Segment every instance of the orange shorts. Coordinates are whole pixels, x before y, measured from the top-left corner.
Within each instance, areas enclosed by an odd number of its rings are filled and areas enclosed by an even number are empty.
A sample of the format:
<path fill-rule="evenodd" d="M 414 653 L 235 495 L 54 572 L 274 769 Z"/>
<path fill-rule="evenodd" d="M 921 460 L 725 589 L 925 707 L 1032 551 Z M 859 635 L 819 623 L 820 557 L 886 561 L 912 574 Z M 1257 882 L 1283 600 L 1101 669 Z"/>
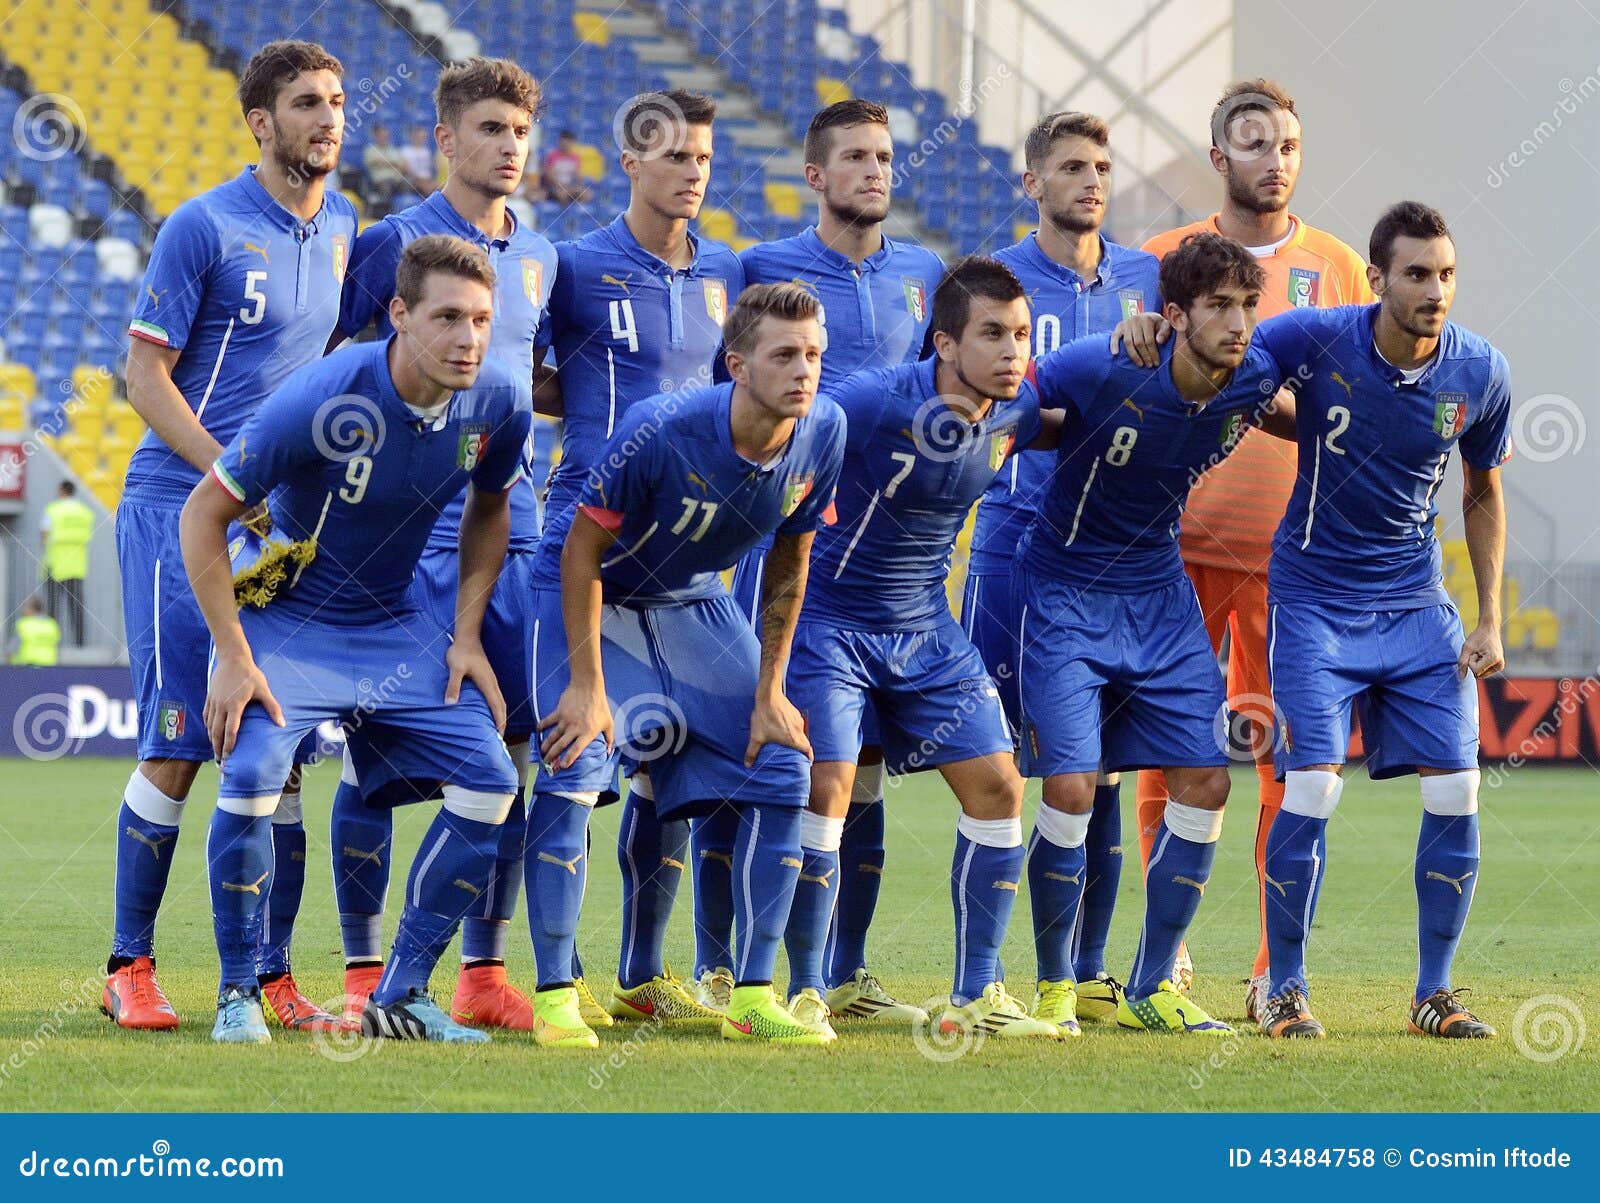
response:
<path fill-rule="evenodd" d="M 1270 736 L 1273 714 L 1267 655 L 1267 580 L 1265 575 L 1189 562 L 1185 567 L 1195 588 L 1213 650 L 1220 651 L 1224 630 L 1231 636 L 1226 685 L 1230 710 L 1245 716 L 1251 721 L 1253 746 L 1258 760 L 1270 760 Z"/>

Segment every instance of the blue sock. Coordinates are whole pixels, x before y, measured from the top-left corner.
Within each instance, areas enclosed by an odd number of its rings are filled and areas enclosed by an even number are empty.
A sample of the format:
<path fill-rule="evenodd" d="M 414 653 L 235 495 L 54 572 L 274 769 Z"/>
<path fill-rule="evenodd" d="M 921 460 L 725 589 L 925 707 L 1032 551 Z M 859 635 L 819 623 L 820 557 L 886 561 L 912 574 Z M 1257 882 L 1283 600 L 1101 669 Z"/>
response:
<path fill-rule="evenodd" d="M 840 851 L 839 893 L 827 956 L 829 986 L 836 987 L 852 979 L 855 971 L 866 966 L 866 939 L 876 908 L 885 860 L 885 807 L 881 797 L 873 801 L 854 803 L 848 809 Z"/>
<path fill-rule="evenodd" d="M 501 831 L 498 853 L 482 905 L 477 907 L 464 919 L 462 929 L 462 958 L 464 962 L 504 960 L 510 922 L 516 906 L 523 878 L 524 842 L 527 827 L 524 790 L 519 788 Z"/>
<path fill-rule="evenodd" d="M 1025 852 L 1019 838 L 1014 846 L 998 847 L 977 843 L 958 825 L 951 880 L 952 900 L 955 912 L 956 957 L 952 999 L 960 1005 L 977 998 L 992 983 L 1000 980 L 999 952 L 1007 930 L 1023 868 Z M 983 822 L 962 817 L 961 825 L 975 828 L 1007 822 L 1003 820 Z M 1020 821 L 1012 821 L 1016 836 L 1020 838 Z"/>
<path fill-rule="evenodd" d="M 1263 859 L 1265 882 L 1265 921 L 1269 950 L 1269 994 L 1275 997 L 1291 987 L 1309 991 L 1305 957 L 1306 943 L 1315 909 L 1326 860 L 1326 831 L 1329 820 L 1281 809 L 1271 827 Z"/>
<path fill-rule="evenodd" d="M 787 997 L 791 997 L 810 986 L 825 996 L 829 988 L 824 978 L 824 958 L 829 930 L 838 898 L 840 851 L 821 851 L 802 847 L 801 858 L 802 862 L 785 931 L 785 946 L 788 957 L 790 975 Z"/>
<path fill-rule="evenodd" d="M 290 948 L 295 920 L 300 907 L 305 879 L 307 839 L 303 822 L 297 820 L 286 823 L 272 822 L 273 873 L 265 916 L 262 944 L 257 956 L 256 972 L 258 977 L 288 973 L 290 969 Z"/>
<path fill-rule="evenodd" d="M 114 896 L 114 929 L 112 955 L 118 959 L 153 955 L 153 938 L 158 909 L 164 894 L 179 832 L 179 826 L 152 822 L 140 817 L 124 801 L 119 808 Z"/>
<path fill-rule="evenodd" d="M 666 930 L 688 853 L 689 825 L 685 819 L 662 821 L 657 817 L 654 800 L 643 798 L 636 785 L 628 794 L 621 819 L 617 852 L 623 887 L 622 903 L 621 948 L 618 976 L 623 987 L 630 990 L 663 973 Z"/>
<path fill-rule="evenodd" d="M 256 985 L 256 957 L 260 942 L 266 901 L 271 887 L 273 848 L 270 816 L 241 816 L 221 808 L 214 809 L 209 827 L 207 853 L 215 936 L 221 966 L 220 989 L 235 986 L 254 989 Z"/>
<path fill-rule="evenodd" d="M 1198 908 L 1215 858 L 1216 840 L 1198 841 L 1179 836 L 1171 826 L 1173 802 L 1169 801 L 1167 823 L 1154 846 L 1146 873 L 1146 909 L 1140 945 L 1127 987 L 1129 998 L 1143 998 L 1155 992 L 1163 980 L 1170 980 L 1177 951 Z"/>
<path fill-rule="evenodd" d="M 724 804 L 712 813 L 690 822 L 690 852 L 693 868 L 693 898 L 696 956 L 695 977 L 720 967 L 731 970 L 733 965 L 732 939 L 734 918 L 732 879 L 733 852 L 737 837 L 739 813 L 732 805 Z"/>
<path fill-rule="evenodd" d="M 575 941 L 588 867 L 587 834 L 591 807 L 561 795 L 536 790 L 528 819 L 524 859 L 525 880 L 529 900 L 528 915 L 535 958 L 537 988 L 543 989 L 570 983 L 578 966 Z"/>
<path fill-rule="evenodd" d="M 572 980 L 576 981 L 584 977 L 584 968 L 574 939 L 572 951 Z M 588 859 L 592 851 L 592 828 L 586 824 L 584 833 L 585 871 L 587 870 Z M 586 871 L 585 873 L 585 891 L 586 889 Z M 581 912 L 581 896 L 580 898 L 580 914 Z"/>
<path fill-rule="evenodd" d="M 1123 861 L 1122 842 L 1121 789 L 1119 784 L 1097 784 L 1085 848 L 1087 872 L 1073 947 L 1074 974 L 1078 981 L 1091 980 L 1105 971 L 1105 950 L 1117 898 Z"/>
<path fill-rule="evenodd" d="M 463 916 L 473 905 L 480 902 L 498 851 L 501 825 L 466 818 L 441 808 L 424 836 L 406 886 L 406 900 L 391 956 L 372 997 L 380 1006 L 397 1001 L 413 989 L 426 989 L 432 970 L 452 939 Z"/>
<path fill-rule="evenodd" d="M 1479 826 L 1477 812 L 1463 815 L 1442 815 L 1424 811 L 1417 845 L 1415 879 L 1419 918 L 1419 970 L 1415 998 L 1419 1002 L 1440 990 L 1450 988 L 1452 963 L 1470 908 L 1478 877 L 1479 859 Z"/>
<path fill-rule="evenodd" d="M 1073 847 L 1064 847 L 1052 841 L 1036 828 L 1027 854 L 1027 873 L 1032 908 L 1038 979 L 1042 981 L 1076 980 L 1070 946 L 1085 894 L 1086 848 L 1082 841 Z"/>
<path fill-rule="evenodd" d="M 737 985 L 772 982 L 777 953 L 788 919 L 802 862 L 799 838 L 801 808 L 784 806 L 754 805 L 741 808 L 734 855 L 736 954 L 734 970 Z"/>
<path fill-rule="evenodd" d="M 382 960 L 381 926 L 389 880 L 393 824 L 392 810 L 365 806 L 358 786 L 341 780 L 334 797 L 330 827 L 336 905 L 339 913 L 344 956 L 347 962 Z"/>

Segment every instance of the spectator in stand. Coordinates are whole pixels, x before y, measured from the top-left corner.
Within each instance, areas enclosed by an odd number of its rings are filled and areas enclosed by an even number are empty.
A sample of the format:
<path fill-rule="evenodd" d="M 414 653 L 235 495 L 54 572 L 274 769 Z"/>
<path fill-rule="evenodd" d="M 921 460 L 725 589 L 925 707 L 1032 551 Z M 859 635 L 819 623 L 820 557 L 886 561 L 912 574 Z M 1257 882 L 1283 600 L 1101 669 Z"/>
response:
<path fill-rule="evenodd" d="M 419 196 L 429 196 L 436 188 L 438 177 L 434 145 L 428 129 L 420 125 L 413 128 L 410 144 L 401 150 L 403 168 L 408 182 Z"/>
<path fill-rule="evenodd" d="M 12 665 L 52 666 L 57 664 L 60 639 L 60 629 L 56 621 L 45 613 L 43 602 L 36 596 L 31 596 L 24 601 L 23 612 L 14 625 L 9 660 Z"/>
<path fill-rule="evenodd" d="M 388 128 L 380 125 L 374 128 L 372 139 L 363 152 L 362 161 L 368 181 L 368 203 L 384 214 L 394 207 L 396 194 L 409 187 L 403 150 L 393 145 Z"/>
<path fill-rule="evenodd" d="M 593 200 L 593 193 L 581 176 L 581 160 L 577 150 L 576 136 L 569 128 L 560 132 L 557 145 L 546 152 L 542 165 L 543 186 L 550 199 L 560 204 L 587 203 Z"/>

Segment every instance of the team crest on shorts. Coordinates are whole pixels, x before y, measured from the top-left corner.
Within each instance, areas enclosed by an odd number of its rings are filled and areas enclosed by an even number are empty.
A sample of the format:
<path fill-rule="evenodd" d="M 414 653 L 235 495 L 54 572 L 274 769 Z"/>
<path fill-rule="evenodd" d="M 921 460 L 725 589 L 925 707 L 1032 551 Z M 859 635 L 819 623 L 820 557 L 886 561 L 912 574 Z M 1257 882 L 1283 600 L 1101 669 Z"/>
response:
<path fill-rule="evenodd" d="M 335 279 L 341 282 L 344 280 L 347 261 L 347 250 L 348 240 L 346 235 L 335 235 L 332 239 L 332 262 Z"/>
<path fill-rule="evenodd" d="M 464 428 L 459 440 L 458 447 L 457 467 L 470 471 L 475 469 L 480 461 L 489 441 L 488 427 L 484 425 L 472 425 Z"/>
<path fill-rule="evenodd" d="M 786 518 L 790 517 L 813 489 L 814 477 L 809 475 L 804 477 L 791 477 L 786 484 L 781 514 Z"/>
<path fill-rule="evenodd" d="M 1436 434 L 1447 439 L 1453 438 L 1463 431 L 1467 415 L 1467 393 L 1437 393 L 1433 428 Z"/>
<path fill-rule="evenodd" d="M 902 282 L 907 304 L 908 311 L 915 321 L 920 322 L 926 318 L 926 287 L 924 281 L 918 278 L 902 277 Z"/>
<path fill-rule="evenodd" d="M 727 290 L 723 281 L 715 279 L 706 279 L 703 285 L 706 312 L 711 319 L 720 326 L 725 322 L 727 310 Z"/>
<path fill-rule="evenodd" d="M 1144 312 L 1144 295 L 1142 290 L 1119 290 L 1118 295 L 1123 319 L 1128 319 Z"/>
<path fill-rule="evenodd" d="M 184 734 L 186 723 L 186 707 L 182 702 L 159 701 L 157 714 L 158 726 L 161 737 L 168 741 L 174 741 Z"/>
<path fill-rule="evenodd" d="M 1318 305 L 1320 287 L 1320 273 L 1309 269 L 1291 268 L 1289 272 L 1288 287 L 1288 301 L 1294 308 L 1312 308 Z"/>
<path fill-rule="evenodd" d="M 989 458 L 989 469 L 997 471 L 1002 465 L 1014 445 L 1016 436 L 1014 430 L 992 435 Z"/>
<path fill-rule="evenodd" d="M 525 294 L 529 302 L 536 306 L 541 303 L 542 291 L 542 263 L 536 258 L 525 258 L 521 260 L 522 270 L 522 280 Z"/>

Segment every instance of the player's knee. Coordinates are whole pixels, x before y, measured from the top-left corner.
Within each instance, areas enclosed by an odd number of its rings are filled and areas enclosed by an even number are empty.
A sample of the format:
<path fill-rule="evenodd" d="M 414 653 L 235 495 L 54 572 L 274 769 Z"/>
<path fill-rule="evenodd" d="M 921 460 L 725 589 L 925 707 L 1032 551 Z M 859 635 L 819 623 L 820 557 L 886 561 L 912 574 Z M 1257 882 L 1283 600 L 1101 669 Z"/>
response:
<path fill-rule="evenodd" d="M 499 827 L 504 823 L 514 797 L 514 793 L 471 790 L 455 785 L 444 785 L 443 790 L 443 810 L 464 819 Z"/>
<path fill-rule="evenodd" d="M 1093 806 L 1096 774 L 1070 773 L 1045 778 L 1042 795 L 1044 804 L 1054 809 L 1071 814 L 1089 813 Z"/>
<path fill-rule="evenodd" d="M 1478 794 L 1482 774 L 1476 769 L 1422 776 L 1420 783 L 1423 806 L 1426 811 L 1439 816 L 1454 817 L 1476 814 L 1478 807 Z"/>
<path fill-rule="evenodd" d="M 1320 769 L 1290 771 L 1285 774 L 1283 811 L 1312 818 L 1327 819 L 1333 814 L 1342 793 L 1343 784 L 1342 777 L 1335 772 Z"/>
<path fill-rule="evenodd" d="M 964 793 L 961 802 L 964 813 L 978 819 L 988 820 L 1017 818 L 1021 814 L 1023 795 L 1023 780 L 1013 773 L 988 776 Z"/>
<path fill-rule="evenodd" d="M 198 773 L 199 763 L 194 761 L 171 759 L 152 759 L 141 762 L 137 771 L 168 799 L 180 804 L 186 800 Z"/>
<path fill-rule="evenodd" d="M 1226 768 L 1215 768 L 1198 773 L 1185 783 L 1181 800 L 1186 805 L 1205 810 L 1220 810 L 1226 805 L 1232 781 Z"/>

